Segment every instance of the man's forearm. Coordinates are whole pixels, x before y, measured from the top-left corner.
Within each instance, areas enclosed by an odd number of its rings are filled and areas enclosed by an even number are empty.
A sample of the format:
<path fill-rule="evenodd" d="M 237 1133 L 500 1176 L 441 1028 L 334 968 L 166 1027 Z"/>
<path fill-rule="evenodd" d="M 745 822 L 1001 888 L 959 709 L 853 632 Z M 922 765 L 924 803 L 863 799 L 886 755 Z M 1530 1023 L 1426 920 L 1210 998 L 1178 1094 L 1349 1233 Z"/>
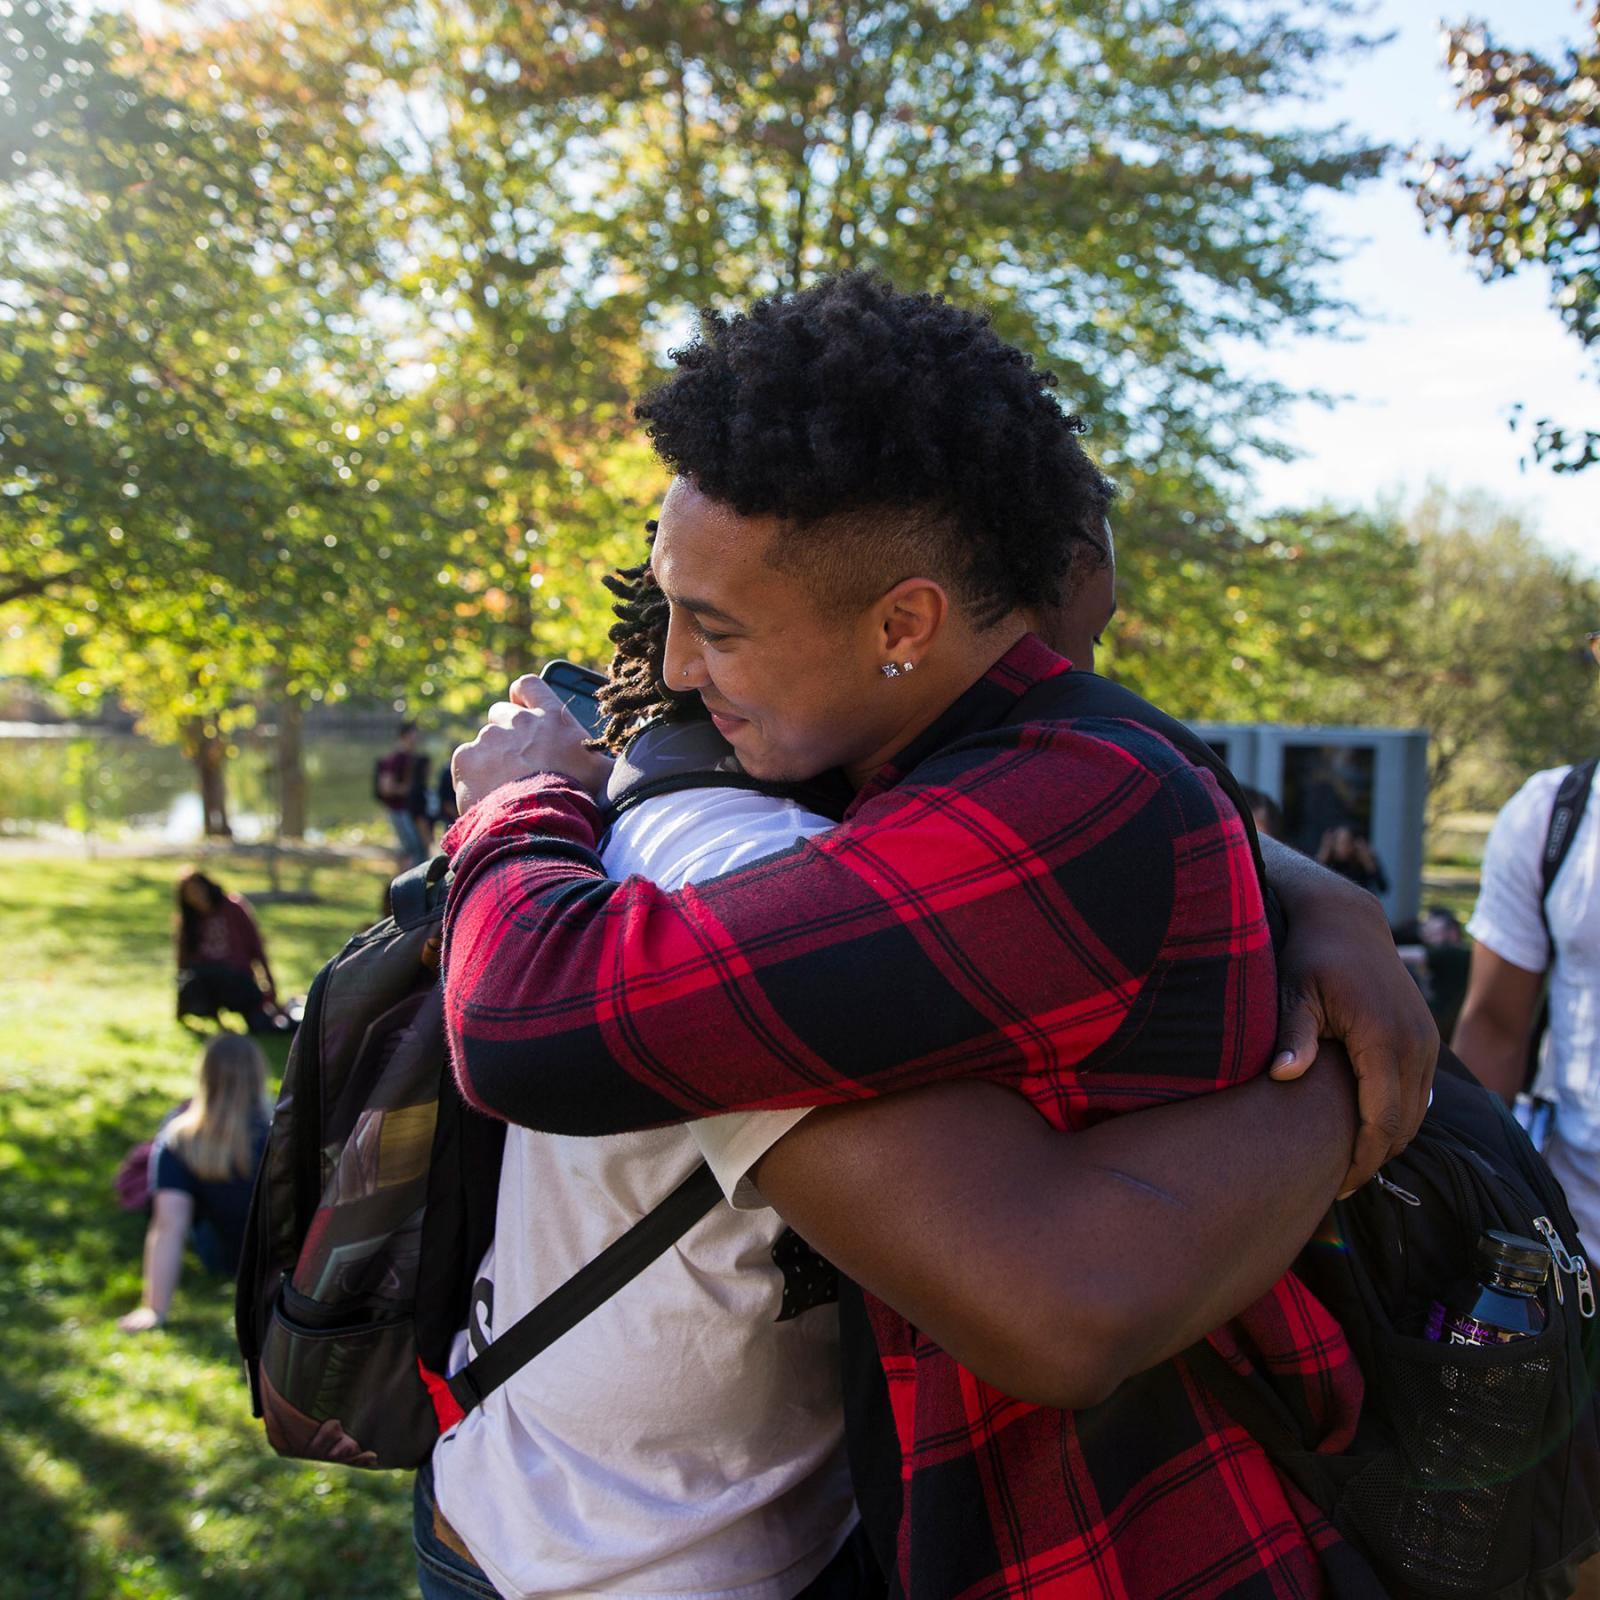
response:
<path fill-rule="evenodd" d="M 1259 1080 L 1235 1090 L 1161 1110 L 1162 1125 L 1151 1131 L 1129 1117 L 1091 1131 L 1105 1138 L 1089 1157 L 1103 1171 L 1131 1183 L 1164 1184 L 1171 1197 L 1172 1220 L 1164 1227 L 1153 1213 L 1139 1245 L 1138 1280 L 1119 1308 L 1127 1345 L 1120 1369 L 1125 1376 L 1177 1353 L 1252 1304 L 1280 1278 L 1315 1232 L 1345 1176 L 1358 1125 L 1354 1084 L 1341 1050 L 1325 1046 L 1318 1070 L 1299 1083 L 1279 1084 Z M 1106 1223 L 1135 1240 L 1140 1218 L 1115 1194 L 1105 1196 Z M 1105 1292 L 1115 1305 L 1116 1285 L 1109 1282 Z"/>
<path fill-rule="evenodd" d="M 1505 1022 L 1481 1010 L 1464 1010 L 1458 1021 L 1452 1042 L 1453 1051 L 1481 1083 L 1508 1103 L 1512 1102 L 1523 1086 L 1528 1070 L 1530 1028 Z"/>
<path fill-rule="evenodd" d="M 770 1151 L 755 1173 L 764 1195 L 813 1245 L 988 1382 L 1021 1398 L 1073 1408 L 1096 1402 L 1124 1378 L 1177 1353 L 1257 1300 L 1282 1276 L 1323 1217 L 1347 1166 L 1356 1124 L 1351 1078 L 1340 1062 L 1329 1060 L 1297 1084 L 1254 1083 L 1064 1134 L 1051 1129 L 1019 1096 L 987 1084 L 947 1085 L 814 1113 Z"/>

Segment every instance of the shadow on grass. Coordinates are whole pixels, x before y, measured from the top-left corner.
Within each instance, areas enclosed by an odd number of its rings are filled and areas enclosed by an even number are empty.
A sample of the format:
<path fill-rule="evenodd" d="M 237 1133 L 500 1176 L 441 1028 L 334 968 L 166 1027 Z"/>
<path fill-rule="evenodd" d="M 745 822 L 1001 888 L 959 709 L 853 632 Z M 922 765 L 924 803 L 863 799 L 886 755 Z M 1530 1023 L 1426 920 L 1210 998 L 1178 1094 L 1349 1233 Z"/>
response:
<path fill-rule="evenodd" d="M 152 1127 L 163 1107 L 156 1096 L 136 1093 L 69 1119 L 72 1161 L 62 1162 L 58 1131 L 37 1115 L 5 1135 L 14 1177 L 0 1222 L 0 1266 L 11 1288 L 0 1304 L 0 1413 L 7 1421 L 0 1447 L 0 1592 L 50 1600 L 100 1600 L 100 1596 L 288 1600 L 326 1594 L 369 1600 L 410 1593 L 411 1558 L 403 1478 L 279 1462 L 249 1412 L 248 1392 L 232 1333 L 232 1284 L 203 1273 L 189 1255 L 171 1320 L 161 1332 L 134 1338 L 116 1334 L 112 1318 L 135 1302 L 144 1216 L 114 1209 L 104 1170 L 123 1147 L 126 1120 L 137 1111 Z M 35 1112 L 50 1101 L 35 1085 Z"/>
<path fill-rule="evenodd" d="M 132 1533 L 135 1545 L 163 1566 L 190 1567 L 193 1554 L 181 1516 L 185 1497 L 183 1481 L 168 1458 L 155 1447 L 146 1448 L 87 1427 L 72 1415 L 70 1408 L 0 1375 L 0 1412 L 8 1417 L 8 1431 L 44 1450 L 52 1460 L 70 1467 L 92 1490 L 92 1503 L 74 1510 L 46 1495 L 8 1468 L 20 1495 L 51 1508 L 47 1514 L 25 1520 L 9 1509 L 0 1538 L 0 1571 L 25 1570 L 37 1575 L 38 1585 L 25 1593 L 72 1594 L 80 1593 L 85 1579 L 76 1548 L 84 1511 L 115 1514 Z"/>
<path fill-rule="evenodd" d="M 12 1447 L 0 1447 L 0 1503 L 6 1507 L 0 1526 L 0 1581 L 6 1592 L 36 1600 L 78 1600 L 85 1592 L 84 1575 L 63 1503 L 41 1490 L 18 1470 L 11 1456 Z"/>

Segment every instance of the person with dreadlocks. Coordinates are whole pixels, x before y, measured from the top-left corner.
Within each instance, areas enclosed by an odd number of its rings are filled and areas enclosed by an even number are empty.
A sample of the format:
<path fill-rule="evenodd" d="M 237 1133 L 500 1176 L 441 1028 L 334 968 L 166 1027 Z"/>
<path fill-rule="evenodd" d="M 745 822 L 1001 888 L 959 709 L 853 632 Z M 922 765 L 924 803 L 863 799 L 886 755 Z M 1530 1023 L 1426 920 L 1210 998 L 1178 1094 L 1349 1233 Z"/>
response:
<path fill-rule="evenodd" d="M 1338 1006 L 1362 1073 L 1360 1146 L 1351 1081 L 1332 1060 L 1287 1086 L 1267 1079 L 1276 1020 L 1274 960 L 1245 826 L 1206 773 L 1141 724 L 1031 712 L 1071 662 L 1052 647 L 1082 623 L 1061 600 L 1083 547 L 1109 568 L 1108 490 L 1040 374 L 972 312 L 852 274 L 707 327 L 642 414 L 676 479 L 665 500 L 649 569 L 668 610 L 649 678 L 659 702 L 690 693 L 748 775 L 792 783 L 837 770 L 852 792 L 842 825 L 682 888 L 618 875 L 597 848 L 594 799 L 614 770 L 535 680 L 521 680 L 453 764 L 463 815 L 444 842 L 456 870 L 446 919 L 445 1006 L 459 1083 L 475 1103 L 523 1128 L 592 1140 L 728 1113 L 796 1118 L 765 1150 L 712 1164 L 736 1204 L 751 1186 L 854 1278 L 847 1396 L 861 1510 L 896 1591 L 908 1594 L 1309 1595 L 1335 1573 L 1371 1581 L 1357 1556 L 1210 1397 L 1180 1352 L 1208 1334 L 1237 1369 L 1258 1374 L 1334 1449 L 1353 1429 L 1361 1381 L 1337 1325 L 1286 1269 L 1339 1188 L 1365 1177 L 1420 1121 L 1432 1061 L 1408 977 L 1344 891 L 1277 870 L 1320 981 L 1311 1011 Z M 443 1473 L 439 1505 L 451 1522 L 471 1516 L 483 1478 Z M 649 711 L 637 673 L 608 704 L 613 737 Z M 627 638 L 648 638 L 659 601 L 641 574 Z M 1298 1075 L 1310 1061 L 1302 1012 L 1276 1065 Z"/>
<path fill-rule="evenodd" d="M 840 1354 L 835 1277 L 770 1208 L 719 1206 L 636 1281 L 510 1379 L 441 1444 L 417 1481 L 413 1527 L 421 1591 L 430 1600 L 467 1594 L 693 1596 L 734 1600 L 868 1600 L 882 1589 L 853 1505 L 838 1388 Z M 508 1128 L 498 1191 L 496 1237 L 475 1275 L 473 1320 L 457 1341 L 457 1367 L 557 1288 L 714 1152 L 719 1164 L 748 1167 L 804 1113 L 735 1115 L 679 1127 L 590 1139 Z M 794 798 L 733 787 L 701 787 L 648 799 L 618 817 L 601 854 L 609 874 L 638 874 L 669 888 L 758 859 L 833 824 Z M 606 580 L 616 598 L 615 661 L 602 697 L 619 772 L 711 769 L 726 753 L 714 728 L 685 701 L 663 705 L 657 668 L 666 607 L 643 564 Z"/>

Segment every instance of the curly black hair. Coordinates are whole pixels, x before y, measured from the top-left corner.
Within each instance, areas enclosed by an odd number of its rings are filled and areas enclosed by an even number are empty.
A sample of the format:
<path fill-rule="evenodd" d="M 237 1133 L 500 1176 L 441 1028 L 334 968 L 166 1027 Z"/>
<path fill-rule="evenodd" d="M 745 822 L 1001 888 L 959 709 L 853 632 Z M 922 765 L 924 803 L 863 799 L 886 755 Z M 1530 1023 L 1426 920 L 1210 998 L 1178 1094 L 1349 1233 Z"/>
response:
<path fill-rule="evenodd" d="M 603 582 L 615 598 L 613 608 L 617 619 L 607 635 L 615 648 L 606 683 L 599 689 L 598 704 L 607 721 L 599 736 L 588 743 L 590 748 L 621 752 L 632 733 L 649 720 L 666 713 L 692 714 L 703 710 L 698 694 L 680 695 L 665 688 L 663 666 L 670 606 L 653 578 L 649 557 L 643 562 L 604 576 Z M 645 524 L 647 543 L 653 542 L 658 524 L 653 520 Z"/>
<path fill-rule="evenodd" d="M 1054 396 L 1055 377 L 998 337 L 986 316 L 931 294 L 900 294 L 875 274 L 850 271 L 790 296 L 764 299 L 734 317 L 705 312 L 696 342 L 671 353 L 680 370 L 635 407 L 662 459 L 706 494 L 746 516 L 775 515 L 781 528 L 767 555 L 775 566 L 805 574 L 824 603 L 865 603 L 901 578 L 920 572 L 947 582 L 979 628 L 1059 593 L 1078 545 L 1103 550 L 1103 524 L 1115 490 L 1078 441 L 1083 425 Z"/>

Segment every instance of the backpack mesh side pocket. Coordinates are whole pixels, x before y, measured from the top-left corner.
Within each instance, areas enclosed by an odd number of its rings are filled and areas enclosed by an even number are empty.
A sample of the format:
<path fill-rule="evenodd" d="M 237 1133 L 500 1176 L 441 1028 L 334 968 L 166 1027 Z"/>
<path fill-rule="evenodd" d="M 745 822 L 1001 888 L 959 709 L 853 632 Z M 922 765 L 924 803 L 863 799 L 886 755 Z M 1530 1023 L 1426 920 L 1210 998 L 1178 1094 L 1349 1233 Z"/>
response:
<path fill-rule="evenodd" d="M 1541 1453 L 1563 1330 L 1555 1324 L 1536 1337 L 1496 1346 L 1451 1345 L 1382 1331 L 1377 1338 L 1378 1364 L 1368 1379 L 1378 1388 L 1393 1440 L 1347 1487 L 1340 1507 L 1345 1520 L 1384 1567 L 1424 1593 L 1443 1595 L 1491 1593 L 1516 1575 L 1503 1572 L 1502 1529 L 1528 1525 L 1534 1514 L 1531 1472 Z"/>

